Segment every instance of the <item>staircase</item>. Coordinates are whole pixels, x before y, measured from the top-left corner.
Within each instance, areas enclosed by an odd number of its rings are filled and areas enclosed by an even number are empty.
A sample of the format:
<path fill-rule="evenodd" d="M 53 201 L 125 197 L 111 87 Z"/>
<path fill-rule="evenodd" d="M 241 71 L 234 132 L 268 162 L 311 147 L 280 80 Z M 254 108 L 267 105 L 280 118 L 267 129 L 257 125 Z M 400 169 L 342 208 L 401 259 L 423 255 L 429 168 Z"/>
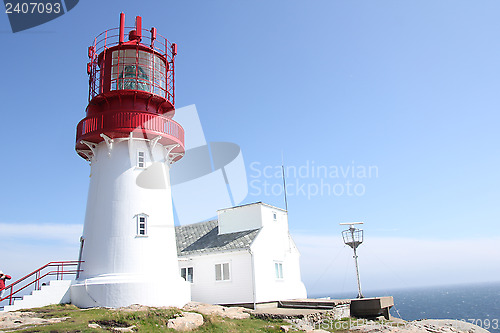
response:
<path fill-rule="evenodd" d="M 47 285 L 42 286 L 40 290 L 34 290 L 30 295 L 26 295 L 20 299 L 15 300 L 13 305 L 8 305 L 4 306 L 3 312 L 15 311 L 22 309 L 33 308 L 45 306 L 53 304 L 62 304 L 70 302 L 70 292 L 71 280 L 53 280 Z"/>
<path fill-rule="evenodd" d="M 0 311 L 6 312 L 29 308 L 39 307 L 53 304 L 70 303 L 70 288 L 72 280 L 68 279 L 73 275 L 77 276 L 81 272 L 80 267 L 81 261 L 61 261 L 59 262 L 51 262 L 43 266 L 31 273 L 4 288 L 4 297 L 0 299 Z M 31 286 L 35 287 L 33 291 L 30 295 L 20 296 L 22 291 Z"/>

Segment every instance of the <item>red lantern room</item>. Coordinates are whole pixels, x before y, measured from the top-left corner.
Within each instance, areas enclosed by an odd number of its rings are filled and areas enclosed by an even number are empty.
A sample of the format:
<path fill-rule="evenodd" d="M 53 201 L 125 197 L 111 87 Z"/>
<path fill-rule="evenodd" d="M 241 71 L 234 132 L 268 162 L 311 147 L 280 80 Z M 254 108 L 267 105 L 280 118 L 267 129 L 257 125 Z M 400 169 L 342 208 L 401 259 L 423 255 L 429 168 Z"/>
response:
<path fill-rule="evenodd" d="M 158 138 L 158 142 L 164 145 L 179 144 L 172 152 L 178 156 L 174 161 L 180 159 L 184 149 L 184 132 L 181 126 L 171 119 L 175 113 L 174 60 L 177 53 L 177 46 L 158 34 L 154 27 L 149 30 L 142 29 L 142 17 L 136 17 L 135 27 L 125 27 L 125 14 L 120 13 L 120 27 L 107 30 L 96 37 L 92 46 L 89 47 L 88 54 L 90 60 L 86 67 L 89 77 L 89 103 L 86 110 L 86 116 L 77 126 L 76 149 L 81 157 L 91 161 L 93 153 L 91 145 L 96 145 L 106 137 L 112 139 L 132 136 L 150 139 Z M 127 30 L 127 40 L 124 39 Z"/>

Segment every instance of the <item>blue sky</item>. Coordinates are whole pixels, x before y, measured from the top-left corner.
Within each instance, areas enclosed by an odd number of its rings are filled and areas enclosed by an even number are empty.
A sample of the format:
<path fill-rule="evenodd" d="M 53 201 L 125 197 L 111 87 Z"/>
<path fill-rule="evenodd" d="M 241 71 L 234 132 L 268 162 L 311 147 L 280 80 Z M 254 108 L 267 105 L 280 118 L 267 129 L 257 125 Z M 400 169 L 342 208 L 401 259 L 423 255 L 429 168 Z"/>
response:
<path fill-rule="evenodd" d="M 234 142 L 241 147 L 250 187 L 244 203 L 260 201 L 283 207 L 283 196 L 264 193 L 263 183 L 280 184 L 280 177 L 257 177 L 259 169 L 280 166 L 282 151 L 287 167 L 365 168 L 375 167 L 378 172 L 370 177 L 288 177 L 289 184 L 306 188 L 307 192 L 289 193 L 289 226 L 302 252 L 305 285 L 316 292 L 336 290 L 347 273 L 346 290 L 355 289 L 349 252 L 339 244 L 340 222 L 363 220 L 367 242 L 360 248 L 362 278 L 370 289 L 498 280 L 500 251 L 496 245 L 500 238 L 499 116 L 500 66 L 500 3 L 493 1 L 202 1 L 81 1 L 72 11 L 39 27 L 12 34 L 6 14 L 1 15 L 3 79 L 1 92 L 3 129 L 0 134 L 3 149 L 1 206 L 0 241 L 9 245 L 0 268 L 22 274 L 62 253 L 69 259 L 76 259 L 79 229 L 84 219 L 89 173 L 88 164 L 74 153 L 75 125 L 84 117 L 88 91 L 86 70 L 87 48 L 98 33 L 118 25 L 119 12 L 126 12 L 127 25 L 132 25 L 135 15 L 143 16 L 143 28 L 153 27 L 180 47 L 176 63 L 176 107 L 195 104 L 208 141 Z M 322 183 L 346 190 L 346 181 L 363 189 L 362 195 L 330 195 L 313 192 Z M 397 281 L 379 277 L 384 267 L 399 272 Z M 457 276 L 472 261 L 477 274 Z M 380 258 L 388 258 L 382 268 L 372 263 Z M 324 275 L 313 273 L 316 267 L 325 267 Z M 331 254 L 344 251 L 337 259 Z"/>

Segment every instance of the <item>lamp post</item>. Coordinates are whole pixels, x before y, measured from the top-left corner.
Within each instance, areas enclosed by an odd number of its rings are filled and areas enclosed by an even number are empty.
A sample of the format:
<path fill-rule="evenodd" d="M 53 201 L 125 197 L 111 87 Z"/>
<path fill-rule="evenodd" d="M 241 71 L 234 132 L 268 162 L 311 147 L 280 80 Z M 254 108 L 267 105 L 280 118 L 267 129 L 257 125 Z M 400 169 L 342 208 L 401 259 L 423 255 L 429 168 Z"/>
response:
<path fill-rule="evenodd" d="M 363 298 L 364 296 L 362 295 L 361 288 L 359 273 L 358 263 L 357 258 L 358 258 L 356 250 L 359 245 L 363 242 L 363 230 L 355 228 L 354 225 L 363 224 L 363 222 L 349 222 L 347 223 L 340 223 L 340 225 L 350 225 L 349 229 L 342 231 L 342 235 L 344 243 L 352 248 L 354 252 L 354 256 L 353 257 L 355 262 L 356 274 L 357 276 L 358 294 L 357 298 Z"/>

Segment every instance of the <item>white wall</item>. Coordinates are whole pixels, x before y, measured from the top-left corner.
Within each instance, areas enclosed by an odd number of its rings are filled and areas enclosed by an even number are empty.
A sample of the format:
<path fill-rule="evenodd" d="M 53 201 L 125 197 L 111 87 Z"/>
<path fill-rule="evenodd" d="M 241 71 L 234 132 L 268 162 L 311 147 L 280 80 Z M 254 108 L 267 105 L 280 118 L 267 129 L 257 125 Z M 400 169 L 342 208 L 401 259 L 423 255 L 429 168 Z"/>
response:
<path fill-rule="evenodd" d="M 277 221 L 282 222 L 287 226 L 287 216 L 284 210 L 261 203 L 255 203 L 253 204 L 245 205 L 232 208 L 222 209 L 218 211 L 219 230 L 219 234 L 231 233 L 248 230 L 257 229 L 268 224 L 273 224 Z M 274 220 L 274 212 L 276 215 L 276 220 Z"/>
<path fill-rule="evenodd" d="M 83 233 L 84 243 L 82 254 L 82 272 L 76 284 L 72 286 L 72 303 L 81 306 L 121 306 L 137 303 L 148 305 L 182 305 L 189 301 L 189 286 L 179 277 L 177 269 L 177 257 L 169 176 L 169 164 L 165 162 L 165 149 L 159 143 L 152 147 L 148 141 L 137 139 L 114 142 L 110 151 L 105 142 L 100 142 L 95 150 L 96 154 L 91 163 L 91 174 L 85 221 Z M 147 225 L 147 236 L 137 235 L 137 214 L 148 214 Z M 137 150 L 146 152 L 146 168 L 138 168 L 137 163 Z"/>
<path fill-rule="evenodd" d="M 306 289 L 301 280 L 300 267 L 299 263 L 300 255 L 288 231 L 288 226 L 286 212 L 281 213 L 276 221 L 270 221 L 266 219 L 265 227 L 261 231 L 251 247 L 254 256 L 255 272 L 256 303 L 307 297 Z M 275 272 L 275 262 L 282 262 L 283 268 L 283 279 L 277 279 Z M 265 214 L 273 211 L 273 208 L 264 206 L 263 210 Z"/>
<path fill-rule="evenodd" d="M 235 252 L 231 252 L 193 256 L 186 262 L 183 257 L 179 262 L 179 275 L 181 267 L 193 267 L 193 282 L 191 285 L 191 296 L 193 301 L 216 304 L 253 303 L 251 257 L 247 249 Z M 228 281 L 215 281 L 215 264 L 229 262 L 231 279 Z"/>
<path fill-rule="evenodd" d="M 257 204 L 253 204 L 234 208 L 223 209 L 218 211 L 219 234 L 233 233 L 246 230 L 259 229 L 262 225 L 262 221 L 261 206 Z"/>

